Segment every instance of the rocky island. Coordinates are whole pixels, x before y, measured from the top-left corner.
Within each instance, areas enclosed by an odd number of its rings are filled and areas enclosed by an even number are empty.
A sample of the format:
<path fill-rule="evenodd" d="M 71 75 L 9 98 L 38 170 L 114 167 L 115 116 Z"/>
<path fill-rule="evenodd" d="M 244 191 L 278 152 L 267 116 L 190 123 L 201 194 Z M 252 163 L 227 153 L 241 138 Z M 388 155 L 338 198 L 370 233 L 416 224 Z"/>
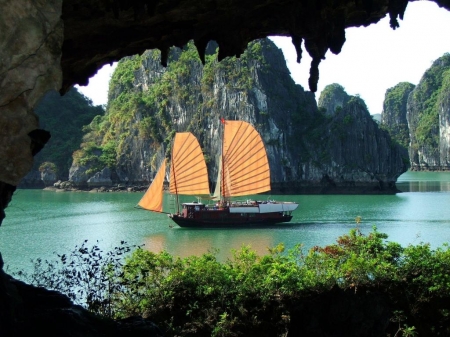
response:
<path fill-rule="evenodd" d="M 268 38 L 252 42 L 240 58 L 229 58 L 217 63 L 217 45 L 211 42 L 207 49 L 206 63 L 203 67 L 192 43 L 183 49 L 173 48 L 169 56 L 171 62 L 166 69 L 159 64 L 159 51 L 147 51 L 141 56 L 131 56 L 120 61 L 110 83 L 108 103 L 105 114 L 96 116 L 86 128 L 81 147 L 74 153 L 67 183 L 56 185 L 65 189 L 90 189 L 117 190 L 117 186 L 122 186 L 121 190 L 140 190 L 151 181 L 161 160 L 170 150 L 170 142 L 175 131 L 191 131 L 199 140 L 206 158 L 210 177 L 216 177 L 220 150 L 220 118 L 244 120 L 254 124 L 264 139 L 271 169 L 272 193 L 303 194 L 352 193 L 396 193 L 395 181 L 407 168 L 407 155 L 372 118 L 362 98 L 349 96 L 339 84 L 330 85 L 323 91 L 317 105 L 314 94 L 293 83 L 281 51 Z"/>

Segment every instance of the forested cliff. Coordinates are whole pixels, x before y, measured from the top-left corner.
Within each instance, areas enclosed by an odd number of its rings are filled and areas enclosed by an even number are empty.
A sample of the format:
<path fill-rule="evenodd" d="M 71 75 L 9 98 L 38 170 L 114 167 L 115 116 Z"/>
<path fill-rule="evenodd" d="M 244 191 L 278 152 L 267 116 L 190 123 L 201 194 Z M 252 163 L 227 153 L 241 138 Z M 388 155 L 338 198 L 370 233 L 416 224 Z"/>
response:
<path fill-rule="evenodd" d="M 169 66 L 164 69 L 159 62 L 159 51 L 147 51 L 143 55 L 124 58 L 119 64 L 111 79 L 106 114 L 96 116 L 88 126 L 80 149 L 74 153 L 69 179 L 80 187 L 107 186 L 113 184 L 147 184 L 153 177 L 162 159 L 170 150 L 170 143 L 175 131 L 191 131 L 199 140 L 204 152 L 211 181 L 216 177 L 218 158 L 220 151 L 220 118 L 244 120 L 254 124 L 263 137 L 269 158 L 273 192 L 298 193 L 370 193 L 395 191 L 396 178 L 407 169 L 400 150 L 371 118 L 361 98 L 348 96 L 340 86 L 332 85 L 325 90 L 317 108 L 314 95 L 293 82 L 281 51 L 269 39 L 251 42 L 241 58 L 227 58 L 218 64 L 215 44 L 209 44 L 204 67 L 192 43 L 182 50 L 175 48 L 171 50 Z"/>
<path fill-rule="evenodd" d="M 34 188 L 38 187 L 40 188 L 51 185 L 57 180 L 68 180 L 69 172 L 72 162 L 72 153 L 79 148 L 83 135 L 83 126 L 89 124 L 96 115 L 103 115 L 105 111 L 102 106 L 94 106 L 91 100 L 80 93 L 76 88 L 73 88 L 62 97 L 57 91 L 50 91 L 41 99 L 35 110 L 42 128 L 46 130 L 52 130 L 50 139 L 46 145 L 34 158 L 34 162 L 33 169 L 23 178 L 19 187 L 25 188 L 30 187 Z"/>
<path fill-rule="evenodd" d="M 407 83 L 401 83 L 394 87 L 389 89 L 386 93 L 382 117 L 383 126 L 388 129 L 395 140 L 409 151 L 410 166 L 412 170 L 450 170 L 450 54 L 447 53 L 435 61 L 432 65 L 424 74 L 417 86 Z"/>

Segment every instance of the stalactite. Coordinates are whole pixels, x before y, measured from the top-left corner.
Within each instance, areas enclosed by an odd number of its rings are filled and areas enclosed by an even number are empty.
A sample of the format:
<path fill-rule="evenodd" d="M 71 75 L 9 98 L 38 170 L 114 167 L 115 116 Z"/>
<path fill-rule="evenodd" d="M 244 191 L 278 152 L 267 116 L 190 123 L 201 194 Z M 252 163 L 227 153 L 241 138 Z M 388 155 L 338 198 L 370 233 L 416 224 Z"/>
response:
<path fill-rule="evenodd" d="M 312 92 L 316 92 L 317 90 L 317 86 L 319 78 L 319 68 L 318 68 L 321 61 L 321 59 L 317 57 L 316 57 L 312 59 L 311 63 L 310 72 L 310 76 L 308 80 L 308 84 L 311 91 Z"/>
<path fill-rule="evenodd" d="M 301 62 L 302 54 L 302 47 L 301 49 L 302 37 L 300 36 L 295 34 L 291 34 L 291 39 L 296 51 L 297 57 L 296 62 L 299 63 Z"/>
<path fill-rule="evenodd" d="M 161 64 L 163 67 L 167 67 L 167 63 L 169 54 L 169 48 L 162 48 L 160 49 L 161 53 Z"/>
<path fill-rule="evenodd" d="M 397 18 L 398 17 L 403 20 L 403 16 L 407 6 L 408 2 L 408 0 L 391 0 L 388 7 L 388 11 L 390 18 L 390 24 L 391 28 L 395 30 L 395 29 L 399 27 L 399 24 Z"/>

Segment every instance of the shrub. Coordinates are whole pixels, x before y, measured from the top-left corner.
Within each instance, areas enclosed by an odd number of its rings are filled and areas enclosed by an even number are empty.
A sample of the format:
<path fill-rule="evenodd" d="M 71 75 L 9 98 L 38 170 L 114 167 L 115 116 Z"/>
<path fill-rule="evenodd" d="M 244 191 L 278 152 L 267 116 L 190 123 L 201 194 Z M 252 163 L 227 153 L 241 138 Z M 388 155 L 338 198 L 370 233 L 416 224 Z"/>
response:
<path fill-rule="evenodd" d="M 270 249 L 267 255 L 259 256 L 247 246 L 233 252 L 233 257 L 224 262 L 217 261 L 215 252 L 184 258 L 173 257 L 166 252 L 152 253 L 139 247 L 124 259 L 124 255 L 133 249 L 125 243 L 105 255 L 97 246 L 87 247 L 85 242 L 68 255 L 59 255 L 56 261 L 35 260 L 34 272 L 29 275 L 17 273 L 32 283 L 61 291 L 93 312 L 115 318 L 139 315 L 152 318 L 170 336 L 223 336 L 256 335 L 279 336 L 287 334 L 297 311 L 312 301 L 318 301 L 329 298 L 330 294 L 346 294 L 347 299 L 356 305 L 361 298 L 356 295 L 381 294 L 386 301 L 386 310 L 392 312 L 387 332 L 398 335 L 448 335 L 450 331 L 448 303 L 450 299 L 450 251 L 447 245 L 433 251 L 427 243 L 403 248 L 399 244 L 386 241 L 387 235 L 374 229 L 366 236 L 357 228 L 338 238 L 335 244 L 313 248 L 304 254 L 301 244 L 286 252 L 282 244 Z"/>

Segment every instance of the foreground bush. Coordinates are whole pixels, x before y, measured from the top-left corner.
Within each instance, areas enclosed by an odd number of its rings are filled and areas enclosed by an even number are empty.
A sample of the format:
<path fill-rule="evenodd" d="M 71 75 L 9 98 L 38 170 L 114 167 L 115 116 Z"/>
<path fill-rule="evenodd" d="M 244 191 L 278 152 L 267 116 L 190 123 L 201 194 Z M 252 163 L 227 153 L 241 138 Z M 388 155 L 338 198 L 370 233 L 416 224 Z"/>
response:
<path fill-rule="evenodd" d="M 33 275 L 20 275 L 33 283 L 61 291 L 94 312 L 116 318 L 120 318 L 138 315 L 151 318 L 170 336 L 284 336 L 288 335 L 317 336 L 341 335 L 346 336 L 450 336 L 450 251 L 447 245 L 433 251 L 427 243 L 404 248 L 397 244 L 386 241 L 387 235 L 374 230 L 365 236 L 357 228 L 339 238 L 335 244 L 324 247 L 314 247 L 305 253 L 300 245 L 285 253 L 283 244 L 269 250 L 267 255 L 259 256 L 247 246 L 235 251 L 233 257 L 224 263 L 218 262 L 213 251 L 198 257 L 176 258 L 165 252 L 157 254 L 134 247 L 132 254 L 123 259 L 122 255 L 133 248 L 125 245 L 105 255 L 96 247 L 89 249 L 83 245 L 68 256 L 62 255 L 58 261 L 48 262 L 36 261 Z"/>

